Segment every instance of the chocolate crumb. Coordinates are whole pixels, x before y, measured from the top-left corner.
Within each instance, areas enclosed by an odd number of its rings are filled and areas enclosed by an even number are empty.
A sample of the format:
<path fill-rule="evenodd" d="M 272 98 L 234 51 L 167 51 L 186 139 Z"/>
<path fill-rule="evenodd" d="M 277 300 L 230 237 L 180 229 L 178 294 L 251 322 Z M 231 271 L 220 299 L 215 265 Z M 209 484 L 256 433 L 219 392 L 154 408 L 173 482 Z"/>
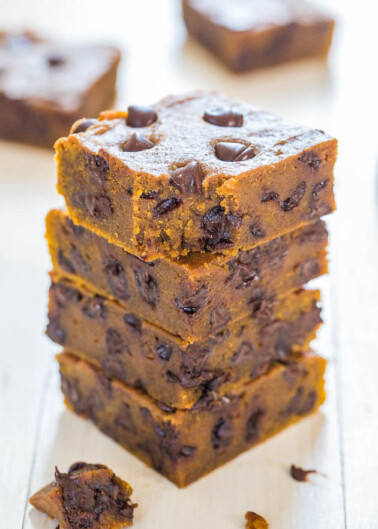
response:
<path fill-rule="evenodd" d="M 267 521 L 260 515 L 254 512 L 250 511 L 248 511 L 245 515 L 246 523 L 245 527 L 247 528 L 245 529 L 268 529 L 269 525 Z"/>
<path fill-rule="evenodd" d="M 290 468 L 290 474 L 293 479 L 299 482 L 306 482 L 309 474 L 315 473 L 318 471 L 314 470 L 305 470 L 292 464 Z"/>

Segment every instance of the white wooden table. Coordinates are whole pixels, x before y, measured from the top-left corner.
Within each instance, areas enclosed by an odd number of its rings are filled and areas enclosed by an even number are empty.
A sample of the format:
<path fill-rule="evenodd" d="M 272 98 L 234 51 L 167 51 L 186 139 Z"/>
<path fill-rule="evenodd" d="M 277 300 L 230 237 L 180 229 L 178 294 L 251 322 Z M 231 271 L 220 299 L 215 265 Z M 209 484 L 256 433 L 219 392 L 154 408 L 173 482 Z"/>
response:
<path fill-rule="evenodd" d="M 338 212 L 329 219 L 331 234 L 330 259 L 331 276 L 317 281 L 324 291 L 325 323 L 315 347 L 330 360 L 327 379 L 328 401 L 320 412 L 184 490 L 179 490 L 91 426 L 64 409 L 53 355 L 58 350 L 43 335 L 46 317 L 49 261 L 44 237 L 44 216 L 49 209 L 62 203 L 55 191 L 55 170 L 52 153 L 0 142 L 0 529 L 43 529 L 57 526 L 27 505 L 29 495 L 52 478 L 55 464 L 63 470 L 76 460 L 106 463 L 134 486 L 137 508 L 135 529 L 223 529 L 242 528 L 244 512 L 251 509 L 265 516 L 273 529 L 378 529 L 378 227 L 377 84 L 372 75 L 377 63 L 376 4 L 371 0 L 329 0 L 328 5 L 336 12 L 339 23 L 329 68 L 322 62 L 292 65 L 239 77 L 228 73 L 198 45 L 186 39 L 175 0 L 68 0 L 67 4 L 42 0 L 1 0 L 1 25 L 34 27 L 57 37 L 80 40 L 110 39 L 124 47 L 125 57 L 120 79 L 120 107 L 129 102 L 149 103 L 166 94 L 200 88 L 217 89 L 295 120 L 326 130 L 340 139 L 340 153 L 336 171 Z M 287 475 L 291 463 L 323 473 L 311 476 L 310 483 L 296 483 Z"/>

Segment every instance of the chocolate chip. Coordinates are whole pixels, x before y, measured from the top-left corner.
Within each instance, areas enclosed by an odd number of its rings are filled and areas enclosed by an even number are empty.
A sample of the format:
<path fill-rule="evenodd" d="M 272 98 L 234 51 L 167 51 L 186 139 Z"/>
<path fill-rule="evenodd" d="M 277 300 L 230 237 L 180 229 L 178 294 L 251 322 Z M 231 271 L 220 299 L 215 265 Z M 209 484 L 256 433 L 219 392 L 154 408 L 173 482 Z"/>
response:
<path fill-rule="evenodd" d="M 309 474 L 316 473 L 316 470 L 303 470 L 303 469 L 292 464 L 290 468 L 290 474 L 293 479 L 299 482 L 306 482 Z"/>
<path fill-rule="evenodd" d="M 232 160 L 235 162 L 244 161 L 254 158 L 257 154 L 255 147 L 249 146 Z"/>
<path fill-rule="evenodd" d="M 305 194 L 307 186 L 304 181 L 299 184 L 291 194 L 283 201 L 279 201 L 279 206 L 284 212 L 290 211 L 299 205 Z"/>
<path fill-rule="evenodd" d="M 99 155 L 94 155 L 90 152 L 84 151 L 83 154 L 84 163 L 91 180 L 93 180 L 96 185 L 102 186 L 108 179 L 109 165 L 105 158 Z"/>
<path fill-rule="evenodd" d="M 61 325 L 59 320 L 58 319 L 53 317 L 54 318 L 50 318 L 46 331 L 47 336 L 53 340 L 55 342 L 61 345 L 64 345 L 66 340 L 66 334 Z"/>
<path fill-rule="evenodd" d="M 138 152 L 150 149 L 156 146 L 151 141 L 138 132 L 133 134 L 128 140 L 121 145 L 121 150 L 125 152 Z"/>
<path fill-rule="evenodd" d="M 153 108 L 149 107 L 133 105 L 128 107 L 128 116 L 126 122 L 128 126 L 136 128 L 146 127 L 154 123 L 157 119 L 157 114 Z"/>
<path fill-rule="evenodd" d="M 249 287 L 252 282 L 260 280 L 260 259 L 261 251 L 259 247 L 251 252 L 239 251 L 237 259 L 229 261 L 228 265 L 230 272 L 229 280 L 232 281 L 233 286 L 236 290 Z"/>
<path fill-rule="evenodd" d="M 158 195 L 158 193 L 153 191 L 149 191 L 147 192 L 143 192 L 140 196 L 141 199 L 151 200 L 156 198 Z"/>
<path fill-rule="evenodd" d="M 203 116 L 204 121 L 217 126 L 224 127 L 243 127 L 243 114 L 237 112 L 230 109 L 219 109 L 214 111 L 205 112 Z"/>
<path fill-rule="evenodd" d="M 70 132 L 71 134 L 75 134 L 84 132 L 89 128 L 94 125 L 97 121 L 96 119 L 84 119 L 77 121 L 74 126 L 71 130 Z"/>
<path fill-rule="evenodd" d="M 104 302 L 105 302 L 104 298 L 97 296 L 98 297 L 90 298 L 86 299 L 83 305 L 82 310 L 83 314 L 89 318 L 94 319 L 105 319 L 107 312 Z"/>
<path fill-rule="evenodd" d="M 179 199 L 175 198 L 170 198 L 160 202 L 153 210 L 153 218 L 158 218 L 178 208 L 182 203 L 183 202 Z"/>
<path fill-rule="evenodd" d="M 262 419 L 265 413 L 262 409 L 258 409 L 251 414 L 247 421 L 246 426 L 246 441 L 249 443 L 253 443 L 257 441 L 259 436 L 260 428 Z"/>
<path fill-rule="evenodd" d="M 231 320 L 231 316 L 228 310 L 224 305 L 218 304 L 210 313 L 210 327 L 212 331 L 218 330 L 226 326 L 229 321 Z"/>
<path fill-rule="evenodd" d="M 215 425 L 213 429 L 211 438 L 214 449 L 218 449 L 221 447 L 227 447 L 231 443 L 233 435 L 233 430 L 230 421 L 231 420 L 220 418 Z"/>
<path fill-rule="evenodd" d="M 261 228 L 257 222 L 250 223 L 249 230 L 251 234 L 254 238 L 259 239 L 263 238 L 266 236 L 266 232 Z"/>
<path fill-rule="evenodd" d="M 180 299 L 176 298 L 175 303 L 178 308 L 185 313 L 189 315 L 193 315 L 204 306 L 207 302 L 209 298 L 209 290 L 206 284 L 202 284 L 196 292 L 190 296 L 185 296 Z"/>
<path fill-rule="evenodd" d="M 319 182 L 313 186 L 312 191 L 312 196 L 313 198 L 317 198 L 321 192 L 322 191 L 327 187 L 329 183 L 329 179 L 328 178 L 324 180 Z"/>
<path fill-rule="evenodd" d="M 141 334 L 142 330 L 142 320 L 137 316 L 131 313 L 123 315 L 123 318 L 126 324 L 127 324 L 134 330 L 139 334 Z"/>
<path fill-rule="evenodd" d="M 143 267 L 133 268 L 135 278 L 138 291 L 143 300 L 154 308 L 159 300 L 159 290 L 156 282 L 152 275 L 146 271 L 141 268 Z"/>
<path fill-rule="evenodd" d="M 64 56 L 60 55 L 53 55 L 49 57 L 48 56 L 47 61 L 49 66 L 52 67 L 56 67 L 61 66 L 66 62 L 66 58 Z"/>
<path fill-rule="evenodd" d="M 76 272 L 72 262 L 71 261 L 68 257 L 64 254 L 62 249 L 59 249 L 58 254 L 58 262 L 60 266 L 62 269 L 70 274 L 75 274 Z"/>
<path fill-rule="evenodd" d="M 302 153 L 299 159 L 301 162 L 310 167 L 316 171 L 320 168 L 322 161 L 316 153 L 312 151 L 309 151 Z"/>
<path fill-rule="evenodd" d="M 204 246 L 206 250 L 222 249 L 231 247 L 234 243 L 231 239 L 230 229 L 238 229 L 241 225 L 242 219 L 231 214 L 225 214 L 225 208 L 220 206 L 216 206 L 205 213 L 201 223 L 201 227 L 205 233 Z"/>
<path fill-rule="evenodd" d="M 119 298 L 124 299 L 128 299 L 130 296 L 126 275 L 123 267 L 116 259 L 112 258 L 108 258 L 107 262 L 103 269 L 109 287 L 113 295 Z"/>
<path fill-rule="evenodd" d="M 298 277 L 301 285 L 302 284 L 306 283 L 312 279 L 317 278 L 320 272 L 320 267 L 319 262 L 317 258 L 310 258 L 305 261 L 299 266 L 298 271 Z"/>
<path fill-rule="evenodd" d="M 240 154 L 246 149 L 246 145 L 234 142 L 220 142 L 215 145 L 215 153 L 217 158 L 223 161 L 232 162 Z"/>
<path fill-rule="evenodd" d="M 64 308 L 70 303 L 75 303 L 79 302 L 82 298 L 81 294 L 78 290 L 60 283 L 54 283 L 51 287 L 51 291 L 53 295 L 53 298 L 59 308 Z"/>
<path fill-rule="evenodd" d="M 159 343 L 155 348 L 155 352 L 158 357 L 162 360 L 167 361 L 171 358 L 172 352 L 172 347 L 169 345 L 165 343 Z"/>
<path fill-rule="evenodd" d="M 306 394 L 303 387 L 299 387 L 296 393 L 289 402 L 285 410 L 285 414 L 288 416 L 295 415 L 304 415 L 308 413 L 313 409 L 316 402 L 317 396 L 316 392 L 312 391 Z"/>
<path fill-rule="evenodd" d="M 74 222 L 68 217 L 66 217 L 65 222 L 65 228 L 67 229 L 68 233 L 72 234 L 75 238 L 79 238 L 84 234 L 85 230 L 85 228 L 81 226 L 74 224 Z"/>
<path fill-rule="evenodd" d="M 197 161 L 192 161 L 185 166 L 171 171 L 170 176 L 170 180 L 173 186 L 179 189 L 181 193 L 186 195 L 197 194 L 202 194 L 202 183 L 204 176 L 200 165 Z"/>
<path fill-rule="evenodd" d="M 121 354 L 126 352 L 129 353 L 128 345 L 125 338 L 121 336 L 119 332 L 113 328 L 109 328 L 106 333 L 105 343 L 106 347 L 106 350 L 109 355 L 116 355 Z"/>
<path fill-rule="evenodd" d="M 107 196 L 103 195 L 97 195 L 93 196 L 86 196 L 85 201 L 86 206 L 90 214 L 95 218 L 102 220 L 110 216 L 113 212 L 110 200 Z"/>
<path fill-rule="evenodd" d="M 89 266 L 76 246 L 72 245 L 70 252 L 71 261 L 73 264 L 75 271 L 84 275 L 88 274 L 89 270 Z"/>
<path fill-rule="evenodd" d="M 269 529 L 269 525 L 267 521 L 263 517 L 256 513 L 251 511 L 249 511 L 245 514 L 246 524 L 246 529 Z"/>
<path fill-rule="evenodd" d="M 130 405 L 122 401 L 121 407 L 117 414 L 115 418 L 115 424 L 118 426 L 134 435 L 138 432 L 130 409 Z"/>
<path fill-rule="evenodd" d="M 279 196 L 278 193 L 277 193 L 273 191 L 269 191 L 264 194 L 261 199 L 261 202 L 265 203 L 271 201 L 276 201 Z"/>

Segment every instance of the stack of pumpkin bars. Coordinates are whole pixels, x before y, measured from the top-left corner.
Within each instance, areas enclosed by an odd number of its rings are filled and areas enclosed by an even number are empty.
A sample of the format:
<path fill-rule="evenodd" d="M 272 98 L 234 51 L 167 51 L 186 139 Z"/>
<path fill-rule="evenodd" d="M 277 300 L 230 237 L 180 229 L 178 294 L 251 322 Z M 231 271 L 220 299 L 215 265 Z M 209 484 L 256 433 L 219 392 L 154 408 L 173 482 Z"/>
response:
<path fill-rule="evenodd" d="M 305 290 L 302 285 L 326 272 L 327 231 L 320 217 L 334 211 L 333 168 L 336 156 L 336 141 L 321 131 L 288 124 L 260 110 L 215 94 L 197 93 L 162 100 L 152 107 L 130 106 L 127 112 L 105 111 L 96 119 L 84 119 L 74 124 L 69 137 L 57 141 L 58 191 L 64 196 L 68 212 L 53 210 L 47 216 L 47 236 L 53 263 L 47 335 L 65 347 L 58 358 L 66 404 L 78 414 L 90 418 L 98 428 L 181 487 L 187 485 L 228 460 L 317 409 L 324 400 L 324 360 L 308 349 L 321 322 L 318 290 Z"/>

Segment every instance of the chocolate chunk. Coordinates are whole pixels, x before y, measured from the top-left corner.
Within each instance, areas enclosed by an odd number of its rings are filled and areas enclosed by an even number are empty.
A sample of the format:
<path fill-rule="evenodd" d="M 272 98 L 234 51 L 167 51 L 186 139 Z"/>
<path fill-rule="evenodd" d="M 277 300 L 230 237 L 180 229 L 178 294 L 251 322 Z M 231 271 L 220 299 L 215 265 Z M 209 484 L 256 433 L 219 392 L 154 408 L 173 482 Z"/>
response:
<path fill-rule="evenodd" d="M 129 353 L 128 345 L 124 336 L 121 336 L 119 332 L 113 328 L 109 328 L 106 333 L 105 343 L 106 347 L 106 350 L 109 355 L 116 355 L 121 354 L 125 352 Z"/>
<path fill-rule="evenodd" d="M 263 418 L 265 413 L 262 409 L 258 409 L 251 414 L 247 421 L 246 426 L 246 441 L 249 443 L 255 443 L 258 439 L 260 430 L 261 422 Z"/>
<path fill-rule="evenodd" d="M 123 315 L 123 318 L 126 324 L 127 324 L 139 334 L 143 333 L 142 332 L 142 320 L 137 316 L 131 313 Z"/>
<path fill-rule="evenodd" d="M 202 193 L 202 183 L 204 176 L 200 165 L 197 161 L 192 161 L 185 166 L 176 169 L 170 172 L 170 180 L 173 186 L 179 189 L 181 193 L 185 195 L 200 194 Z"/>
<path fill-rule="evenodd" d="M 314 185 L 312 189 L 312 196 L 313 198 L 317 198 L 321 192 L 322 191 L 327 187 L 329 183 L 329 179 L 328 178 L 326 179 L 321 181 Z"/>
<path fill-rule="evenodd" d="M 58 254 L 58 262 L 59 264 L 62 269 L 70 274 L 75 274 L 76 272 L 73 264 L 69 258 L 65 255 L 62 249 L 59 249 Z"/>
<path fill-rule="evenodd" d="M 212 443 L 214 448 L 218 449 L 222 447 L 227 447 L 231 443 L 233 435 L 233 430 L 229 419 L 220 418 L 215 425 L 212 432 Z"/>
<path fill-rule="evenodd" d="M 278 193 L 277 193 L 273 191 L 269 191 L 264 194 L 261 199 L 261 202 L 265 203 L 266 202 L 272 201 L 276 201 L 279 196 Z"/>
<path fill-rule="evenodd" d="M 223 161 L 231 162 L 247 148 L 244 144 L 233 142 L 220 142 L 215 145 L 215 153 L 217 158 Z"/>
<path fill-rule="evenodd" d="M 299 159 L 301 162 L 310 167 L 316 171 L 320 168 L 322 162 L 321 158 L 314 152 L 312 151 L 308 151 L 303 153 L 302 153 Z"/>
<path fill-rule="evenodd" d="M 77 121 L 75 125 L 71 130 L 70 132 L 71 134 L 75 134 L 84 132 L 89 128 L 94 125 L 97 121 L 96 119 L 84 119 Z"/>
<path fill-rule="evenodd" d="M 257 222 L 250 223 L 249 230 L 251 234 L 254 238 L 259 239 L 263 238 L 266 236 L 266 232 L 261 228 Z"/>
<path fill-rule="evenodd" d="M 153 307 L 155 307 L 159 300 L 159 290 L 156 282 L 152 275 L 146 271 L 141 268 L 143 267 L 139 267 L 133 269 L 137 287 L 139 293 L 143 300 Z"/>
<path fill-rule="evenodd" d="M 299 482 L 306 482 L 309 474 L 316 473 L 316 470 L 303 470 L 303 469 L 292 464 L 290 468 L 290 474 L 293 479 Z"/>
<path fill-rule="evenodd" d="M 61 66 L 66 63 L 66 59 L 64 56 L 60 55 L 53 55 L 49 57 L 48 56 L 47 61 L 49 66 L 52 67 L 57 67 Z"/>
<path fill-rule="evenodd" d="M 217 126 L 224 127 L 243 127 L 243 114 L 237 112 L 230 109 L 219 109 L 214 111 L 205 112 L 203 116 L 204 121 Z"/>
<path fill-rule="evenodd" d="M 170 198 L 160 202 L 154 209 L 153 212 L 153 218 L 158 218 L 178 208 L 182 203 L 183 202 L 179 199 L 175 198 Z"/>
<path fill-rule="evenodd" d="M 132 134 L 128 140 L 121 145 L 122 151 L 127 152 L 138 152 L 150 149 L 156 146 L 151 141 L 141 134 L 142 133 L 137 132 L 137 133 Z"/>
<path fill-rule="evenodd" d="M 228 310 L 224 305 L 218 304 L 210 313 L 210 327 L 212 331 L 218 330 L 226 326 L 229 321 L 231 320 L 231 316 Z"/>
<path fill-rule="evenodd" d="M 105 319 L 107 312 L 106 308 L 104 304 L 105 300 L 101 297 L 97 296 L 96 297 L 88 299 L 84 302 L 82 309 L 83 314 L 85 314 L 88 318 L 95 319 Z"/>
<path fill-rule="evenodd" d="M 107 196 L 103 195 L 97 195 L 93 196 L 86 196 L 85 201 L 86 206 L 90 214 L 95 218 L 102 220 L 110 216 L 113 212 L 110 200 Z"/>
<path fill-rule="evenodd" d="M 47 326 L 46 332 L 47 336 L 53 340 L 55 342 L 61 345 L 64 345 L 66 340 L 66 334 L 61 325 L 59 320 L 56 318 L 50 318 L 50 320 Z"/>
<path fill-rule="evenodd" d="M 103 270 L 107 280 L 108 285 L 113 295 L 119 298 L 124 299 L 128 299 L 130 296 L 126 275 L 123 267 L 115 258 L 108 258 Z"/>
<path fill-rule="evenodd" d="M 157 356 L 161 359 L 168 362 L 171 357 L 172 353 L 172 347 L 167 344 L 163 343 L 159 343 L 155 348 L 155 352 Z"/>
<path fill-rule="evenodd" d="M 176 298 L 175 303 L 178 308 L 185 313 L 189 315 L 193 315 L 204 306 L 207 302 L 209 298 L 209 291 L 207 285 L 202 284 L 196 292 L 190 296 L 186 296 L 180 299 Z"/>
<path fill-rule="evenodd" d="M 245 514 L 246 524 L 246 529 L 269 529 L 269 525 L 267 521 L 262 516 L 255 513 L 256 512 L 249 511 Z"/>
<path fill-rule="evenodd" d="M 128 116 L 126 122 L 128 126 L 136 128 L 146 127 L 154 123 L 157 119 L 157 114 L 153 108 L 149 107 L 133 105 L 128 107 Z"/>
<path fill-rule="evenodd" d="M 120 409 L 117 414 L 115 418 L 115 424 L 125 430 L 135 435 L 137 434 L 137 429 L 134 422 L 132 413 L 131 412 L 130 407 L 127 403 L 123 402 Z"/>
<path fill-rule="evenodd" d="M 302 181 L 288 197 L 283 201 L 279 201 L 279 206 L 284 212 L 290 211 L 299 205 L 305 194 L 307 186 L 306 182 Z"/>

